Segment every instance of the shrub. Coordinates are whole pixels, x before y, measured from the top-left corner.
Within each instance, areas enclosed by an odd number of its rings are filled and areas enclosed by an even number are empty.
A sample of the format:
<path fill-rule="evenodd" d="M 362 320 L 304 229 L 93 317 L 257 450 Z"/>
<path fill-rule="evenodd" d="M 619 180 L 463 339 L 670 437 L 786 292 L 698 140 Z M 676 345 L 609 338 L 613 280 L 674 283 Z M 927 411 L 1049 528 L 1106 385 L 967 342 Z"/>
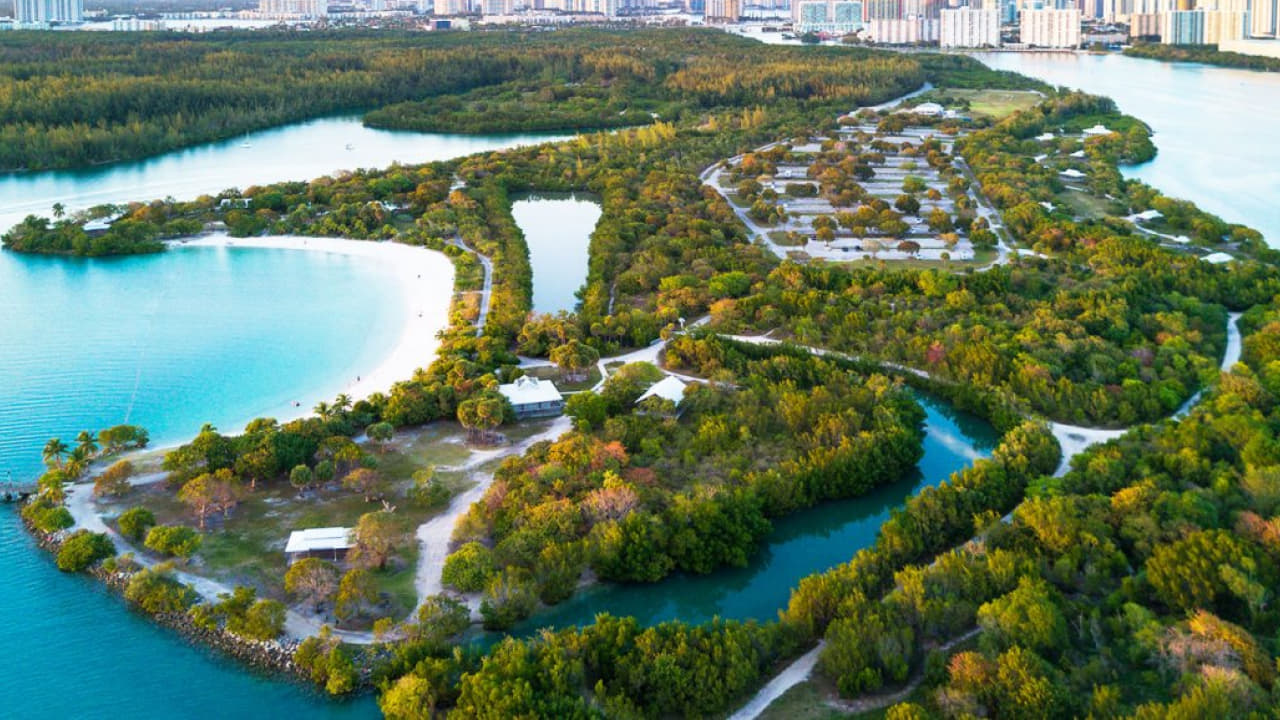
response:
<path fill-rule="evenodd" d="M 65 572 L 79 572 L 104 559 L 114 556 L 116 551 L 114 543 L 104 534 L 80 530 L 72 535 L 63 543 L 56 557 L 56 563 L 59 569 Z"/>
<path fill-rule="evenodd" d="M 135 542 L 140 541 L 147 535 L 148 530 L 155 526 L 156 522 L 154 514 L 148 509 L 144 507 L 134 507 L 122 513 L 117 520 L 117 525 L 123 536 Z"/>
<path fill-rule="evenodd" d="M 201 536 L 191 528 L 183 526 L 155 526 L 148 532 L 144 543 L 147 548 L 164 555 L 185 558 L 189 557 L 201 546 Z"/>
<path fill-rule="evenodd" d="M 450 585 L 464 592 L 476 592 L 484 590 L 490 578 L 496 571 L 491 549 L 477 542 L 469 542 L 447 557 L 442 573 L 442 579 L 445 584 Z"/>
<path fill-rule="evenodd" d="M 151 568 L 144 569 L 134 574 L 130 580 L 125 592 L 125 598 L 150 614 L 174 613 L 186 611 L 195 601 L 196 595 L 193 589 L 174 578 L 170 569 L 166 564 Z"/>

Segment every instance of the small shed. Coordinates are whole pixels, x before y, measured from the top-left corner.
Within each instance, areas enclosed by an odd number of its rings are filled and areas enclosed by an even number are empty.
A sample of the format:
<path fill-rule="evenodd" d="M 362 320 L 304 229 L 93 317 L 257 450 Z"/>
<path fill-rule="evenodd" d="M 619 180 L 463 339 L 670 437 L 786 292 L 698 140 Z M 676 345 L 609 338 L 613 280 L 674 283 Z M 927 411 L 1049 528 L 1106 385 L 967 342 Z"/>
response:
<path fill-rule="evenodd" d="M 286 545 L 285 552 L 289 564 L 308 557 L 316 557 L 337 561 L 343 560 L 353 544 L 351 528 L 341 527 L 326 527 L 291 531 Z"/>
<path fill-rule="evenodd" d="M 522 376 L 512 383 L 500 385 L 498 390 L 511 404 L 518 418 L 538 417 L 559 415 L 564 409 L 564 398 L 551 380 L 543 380 L 530 376 Z"/>

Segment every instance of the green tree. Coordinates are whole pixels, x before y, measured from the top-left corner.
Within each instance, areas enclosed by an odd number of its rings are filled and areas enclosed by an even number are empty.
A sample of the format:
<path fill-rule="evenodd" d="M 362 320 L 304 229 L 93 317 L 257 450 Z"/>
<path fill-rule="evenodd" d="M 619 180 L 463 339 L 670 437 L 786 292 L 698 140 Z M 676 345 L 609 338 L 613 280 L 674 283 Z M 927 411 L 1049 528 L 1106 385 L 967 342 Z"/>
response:
<path fill-rule="evenodd" d="M 64 457 L 68 454 L 69 450 L 67 445 L 57 438 L 53 438 L 46 443 L 43 449 L 43 458 L 46 465 L 61 468 Z"/>
<path fill-rule="evenodd" d="M 378 601 L 378 591 L 373 577 L 368 571 L 361 568 L 354 568 L 343 575 L 339 583 L 334 602 L 334 612 L 339 621 L 344 622 L 364 613 L 365 609 Z"/>
<path fill-rule="evenodd" d="M 478 542 L 471 542 L 462 546 L 447 557 L 442 572 L 442 581 L 447 585 L 454 587 L 463 592 L 478 592 L 484 589 L 497 570 L 491 550 Z"/>
<path fill-rule="evenodd" d="M 114 544 L 105 534 L 80 530 L 68 537 L 61 546 L 56 557 L 56 563 L 59 569 L 65 572 L 79 572 L 102 560 L 114 556 L 116 551 Z"/>
<path fill-rule="evenodd" d="M 135 542 L 140 541 L 145 537 L 149 529 L 156 525 L 156 519 L 152 511 L 144 507 L 134 507 L 121 513 L 117 520 L 117 525 L 121 533 L 125 538 Z"/>
<path fill-rule="evenodd" d="M 314 612 L 319 612 L 321 604 L 329 600 L 337 589 L 339 578 L 339 570 L 334 564 L 319 558 L 304 558 L 292 564 L 286 572 L 284 579 L 285 589 L 300 602 L 310 605 Z"/>
<path fill-rule="evenodd" d="M 157 525 L 148 531 L 144 545 L 148 548 L 163 555 L 182 558 L 189 558 L 200 548 L 202 541 L 201 535 L 191 528 L 183 526 L 169 526 Z"/>
<path fill-rule="evenodd" d="M 122 459 L 114 463 L 95 478 L 93 492 L 96 497 L 111 496 L 122 496 L 131 489 L 130 479 L 134 473 L 134 466 L 127 460 Z"/>
<path fill-rule="evenodd" d="M 392 512 L 384 510 L 367 513 L 360 517 L 353 531 L 354 548 L 351 553 L 352 561 L 364 567 L 373 567 L 384 569 L 402 538 L 402 532 Z"/>

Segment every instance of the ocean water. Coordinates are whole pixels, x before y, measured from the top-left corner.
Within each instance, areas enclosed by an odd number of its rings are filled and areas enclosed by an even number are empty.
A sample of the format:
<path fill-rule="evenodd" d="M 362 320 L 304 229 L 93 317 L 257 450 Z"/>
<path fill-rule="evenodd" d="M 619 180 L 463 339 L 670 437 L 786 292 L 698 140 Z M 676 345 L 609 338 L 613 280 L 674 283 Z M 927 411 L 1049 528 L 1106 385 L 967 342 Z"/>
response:
<path fill-rule="evenodd" d="M 14 509 L 0 506 L 0 618 L 0 697 L 4 697 L 0 717 L 25 719 L 140 720 L 251 718 L 310 718 L 338 720 L 379 717 L 375 702 L 368 696 L 337 703 L 301 685 L 266 677 L 206 649 L 188 645 L 175 634 L 126 607 L 124 602 L 90 577 L 59 572 L 23 529 Z"/>
<path fill-rule="evenodd" d="M 1274 118 L 1280 115 L 1280 74 L 1185 63 L 1172 63 L 1128 57 L 1116 54 L 1005 52 L 974 55 L 992 68 L 1015 71 L 1060 86 L 1075 88 L 1112 98 L 1123 112 L 1136 116 L 1152 128 L 1159 155 L 1151 162 L 1123 169 L 1125 176 L 1141 180 L 1170 196 L 1189 200 L 1230 222 L 1241 223 L 1260 231 L 1272 247 L 1280 246 L 1280 212 L 1275 201 L 1280 195 L 1280 142 L 1274 142 Z"/>
<path fill-rule="evenodd" d="M 0 254 L 0 478 L 28 479 L 39 473 L 44 439 L 57 435 L 70 442 L 77 431 L 130 422 L 149 427 L 157 446 L 190 438 L 205 421 L 231 432 L 253 416 L 291 414 L 298 399 L 308 408 L 365 367 L 373 367 L 397 341 L 407 311 L 400 302 L 388 302 L 387 287 L 398 287 L 388 266 L 367 259 L 312 252 L 240 248 L 180 248 L 160 255 L 102 260 L 77 260 Z M 61 573 L 23 530 L 13 506 L 2 506 L 0 518 L 0 689 L 6 718 L 236 718 L 292 716 L 354 718 L 378 715 L 371 697 L 338 704 L 302 686 L 258 675 L 210 651 L 189 646 L 173 633 L 146 620 L 92 579 Z"/>
<path fill-rule="evenodd" d="M 43 442 L 56 435 L 69 444 L 80 429 L 96 430 L 120 423 L 140 424 L 150 430 L 154 446 L 189 440 L 206 421 L 229 433 L 256 416 L 285 417 L 330 399 L 359 373 L 373 369 L 397 342 L 409 310 L 387 293 L 399 287 L 386 263 L 327 253 L 247 248 L 178 248 L 158 255 L 88 260 L 0 254 L 0 478 L 29 479 L 40 473 Z"/>

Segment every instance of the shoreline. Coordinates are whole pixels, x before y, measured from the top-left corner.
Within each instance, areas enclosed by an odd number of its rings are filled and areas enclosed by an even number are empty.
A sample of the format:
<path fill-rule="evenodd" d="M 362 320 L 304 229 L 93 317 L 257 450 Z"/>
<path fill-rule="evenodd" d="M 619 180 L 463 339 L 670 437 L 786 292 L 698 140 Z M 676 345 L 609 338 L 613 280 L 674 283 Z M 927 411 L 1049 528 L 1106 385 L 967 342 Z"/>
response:
<path fill-rule="evenodd" d="M 388 393 L 394 384 L 411 379 L 416 370 L 429 366 L 435 359 L 441 342 L 438 334 L 449 327 L 449 311 L 454 294 L 455 272 L 452 263 L 443 253 L 423 247 L 388 241 L 371 241 L 340 238 L 285 235 L 234 238 L 222 232 L 167 242 L 171 248 L 265 249 L 318 252 L 349 257 L 367 258 L 386 265 L 394 276 L 398 287 L 399 299 L 406 311 L 405 321 L 390 351 L 368 372 L 359 373 L 357 377 L 327 382 L 314 393 L 316 397 L 298 399 L 299 405 L 287 409 L 276 418 L 282 423 L 310 415 L 316 402 L 329 401 L 341 393 L 349 394 L 353 401 L 363 400 L 375 393 Z M 271 412 L 272 408 L 264 408 L 244 422 Z"/>

